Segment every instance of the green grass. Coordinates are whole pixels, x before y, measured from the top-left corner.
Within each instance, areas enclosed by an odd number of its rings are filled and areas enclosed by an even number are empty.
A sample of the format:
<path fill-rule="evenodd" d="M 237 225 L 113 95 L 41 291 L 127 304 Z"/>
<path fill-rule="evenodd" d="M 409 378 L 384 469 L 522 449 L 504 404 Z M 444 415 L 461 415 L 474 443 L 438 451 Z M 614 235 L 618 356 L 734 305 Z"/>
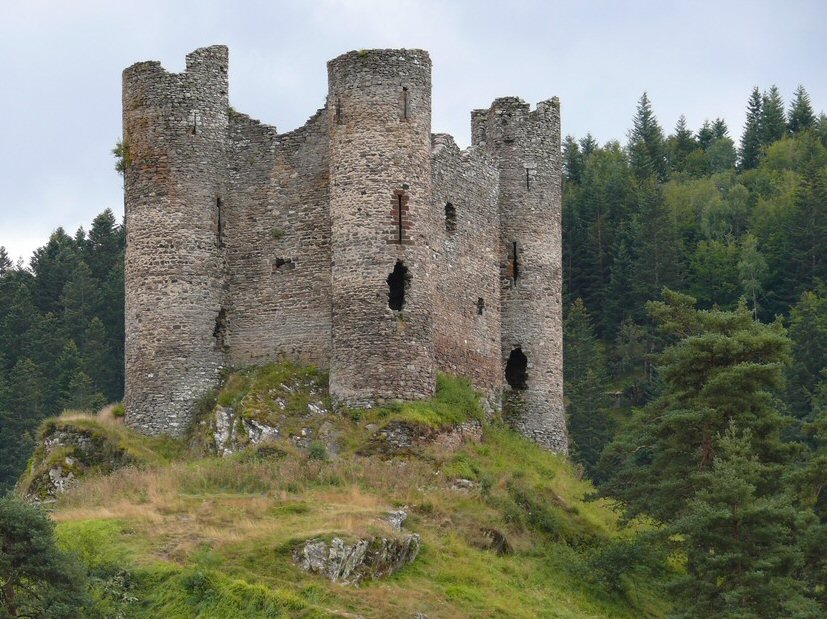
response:
<path fill-rule="evenodd" d="M 322 452 L 323 444 L 304 452 L 285 442 L 275 445 L 276 453 L 260 457 L 252 450 L 224 458 L 182 459 L 180 447 L 136 436 L 121 426 L 103 429 L 111 440 L 145 456 L 146 465 L 88 477 L 53 508 L 61 546 L 78 554 L 90 570 L 102 616 L 151 617 L 331 617 L 348 613 L 365 617 L 413 617 L 418 611 L 432 617 L 491 617 L 632 618 L 665 616 L 669 606 L 658 588 L 659 576 L 623 566 L 635 533 L 646 528 L 620 529 L 617 516 L 604 501 L 586 501 L 593 488 L 566 458 L 549 453 L 506 428 L 486 422 L 477 397 L 467 382 L 441 375 L 433 400 L 322 416 L 344 434 L 338 455 Z M 290 555 L 296 544 L 311 537 L 393 535 L 381 519 L 388 510 L 403 507 L 410 513 L 405 527 L 422 535 L 423 548 L 416 561 L 391 578 L 347 588 L 297 569 Z M 327 399 L 325 376 L 315 369 L 279 364 L 234 373 L 217 395 L 218 403 L 268 418 L 295 415 L 308 424 L 306 404 Z M 472 419 L 484 421 L 483 442 L 465 443 L 452 452 L 425 447 L 414 455 L 391 458 L 358 456 L 359 447 L 370 441 L 369 425 L 403 421 L 441 428 Z M 514 552 L 501 556 L 487 548 L 482 532 L 492 527 L 506 536 Z M 459 476 L 477 483 L 471 490 L 453 490 L 451 481 Z"/>
<path fill-rule="evenodd" d="M 431 400 L 395 403 L 391 406 L 381 407 L 375 412 L 386 424 L 392 421 L 403 421 L 420 424 L 437 429 L 448 426 L 460 424 L 473 419 L 483 421 L 484 413 L 477 395 L 468 380 L 439 373 L 437 380 L 436 394 Z"/>

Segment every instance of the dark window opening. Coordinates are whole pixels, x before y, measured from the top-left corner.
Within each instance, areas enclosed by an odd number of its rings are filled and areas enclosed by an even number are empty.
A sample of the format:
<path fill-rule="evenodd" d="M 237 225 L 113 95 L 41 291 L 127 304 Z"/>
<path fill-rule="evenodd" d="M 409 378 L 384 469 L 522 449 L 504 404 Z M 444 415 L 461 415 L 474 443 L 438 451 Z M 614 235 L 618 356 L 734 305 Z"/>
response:
<path fill-rule="evenodd" d="M 515 284 L 518 280 L 520 275 L 520 266 L 518 252 L 518 245 L 515 240 L 512 244 L 511 267 L 511 273 L 512 279 Z"/>
<path fill-rule="evenodd" d="M 216 318 L 213 334 L 214 342 L 214 349 L 222 352 L 225 348 L 226 322 L 226 311 L 223 307 L 219 312 Z"/>
<path fill-rule="evenodd" d="M 401 103 L 402 110 L 402 119 L 408 119 L 408 88 L 403 86 L 402 93 L 402 105 Z"/>
<path fill-rule="evenodd" d="M 485 303 L 483 298 L 481 296 L 477 301 L 476 305 L 477 309 L 477 314 L 481 316 L 482 315 L 484 314 L 485 307 Z"/>
<path fill-rule="evenodd" d="M 222 199 L 219 196 L 216 200 L 216 211 L 217 223 L 216 234 L 217 246 L 220 248 L 224 247 L 224 230 L 223 207 Z"/>
<path fill-rule="evenodd" d="M 388 304 L 391 310 L 402 311 L 405 301 L 405 293 L 410 283 L 411 277 L 406 266 L 398 259 L 393 270 L 386 280 L 389 287 Z"/>
<path fill-rule="evenodd" d="M 403 194 L 397 194 L 397 208 L 398 230 L 398 241 L 401 245 L 403 242 L 404 235 L 403 212 Z"/>
<path fill-rule="evenodd" d="M 196 136 L 197 132 L 197 128 L 199 121 L 199 116 L 197 111 L 193 111 L 191 115 L 191 134 Z"/>
<path fill-rule="evenodd" d="M 526 177 L 525 176 L 526 183 L 526 189 L 530 191 L 530 172 L 529 167 L 525 169 Z"/>
<path fill-rule="evenodd" d="M 337 96 L 335 107 L 335 114 L 336 124 L 340 125 L 343 123 L 342 110 L 341 98 Z"/>
<path fill-rule="evenodd" d="M 454 232 L 456 229 L 456 208 L 449 201 L 445 206 L 445 227 L 447 232 Z"/>
<path fill-rule="evenodd" d="M 525 389 L 527 385 L 527 358 L 520 347 L 516 347 L 510 354 L 506 364 L 505 373 L 507 382 L 512 389 Z"/>
<path fill-rule="evenodd" d="M 285 271 L 294 269 L 296 265 L 291 258 L 277 257 L 273 265 L 273 271 Z"/>

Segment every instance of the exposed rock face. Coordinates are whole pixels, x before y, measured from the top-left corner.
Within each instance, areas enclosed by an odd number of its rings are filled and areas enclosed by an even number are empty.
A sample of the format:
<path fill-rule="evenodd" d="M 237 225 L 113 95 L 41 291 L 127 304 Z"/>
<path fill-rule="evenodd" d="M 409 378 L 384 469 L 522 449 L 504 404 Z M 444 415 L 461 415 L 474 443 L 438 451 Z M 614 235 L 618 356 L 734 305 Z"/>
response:
<path fill-rule="evenodd" d="M 333 538 L 329 543 L 320 539 L 312 539 L 305 542 L 294 550 L 293 559 L 297 565 L 308 572 L 322 574 L 334 582 L 357 585 L 361 580 L 382 578 L 397 572 L 406 565 L 414 561 L 421 547 L 420 535 L 414 534 L 407 534 L 396 538 L 374 537 L 361 538 L 349 544 L 339 537 Z"/>
<path fill-rule="evenodd" d="M 25 489 L 26 495 L 29 499 L 37 501 L 50 501 L 71 489 L 86 472 L 93 470 L 97 472 L 108 473 L 135 462 L 124 449 L 92 431 L 67 424 L 55 424 L 46 430 L 41 440 L 41 444 L 33 457 L 32 474 Z"/>
<path fill-rule="evenodd" d="M 330 413 L 322 401 L 308 402 L 306 417 L 307 426 L 300 428 L 293 433 L 283 431 L 279 421 L 264 421 L 241 416 L 231 407 L 216 406 L 214 414 L 209 421 L 211 436 L 217 455 L 227 456 L 252 446 L 270 443 L 282 437 L 289 438 L 294 445 L 302 449 L 308 449 L 313 440 L 319 439 L 324 442 L 329 452 L 335 455 L 338 451 L 337 439 L 338 433 L 333 425 L 325 421 L 319 424 L 317 420 Z M 288 419 L 285 414 L 283 420 Z"/>
<path fill-rule="evenodd" d="M 274 440 L 280 437 L 279 428 L 267 425 L 258 421 L 237 416 L 233 409 L 220 406 L 216 406 L 214 421 L 213 437 L 217 454 L 223 456 L 232 454 L 249 445 L 254 445 Z"/>

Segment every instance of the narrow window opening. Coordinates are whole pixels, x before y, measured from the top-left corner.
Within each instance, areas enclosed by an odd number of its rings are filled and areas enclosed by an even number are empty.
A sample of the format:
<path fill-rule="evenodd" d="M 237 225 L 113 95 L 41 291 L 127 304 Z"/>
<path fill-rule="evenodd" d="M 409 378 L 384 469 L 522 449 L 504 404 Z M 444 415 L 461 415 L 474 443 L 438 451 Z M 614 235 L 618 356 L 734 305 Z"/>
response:
<path fill-rule="evenodd" d="M 402 115 L 403 119 L 408 119 L 409 115 L 408 114 L 408 88 L 403 86 L 402 93 Z"/>
<path fill-rule="evenodd" d="M 525 389 L 527 385 L 527 358 L 519 346 L 512 350 L 506 363 L 505 374 L 507 382 L 512 389 Z"/>
<path fill-rule="evenodd" d="M 216 318 L 213 334 L 214 342 L 214 349 L 218 351 L 223 351 L 225 348 L 226 322 L 226 309 L 221 308 Z"/>
<path fill-rule="evenodd" d="M 216 235 L 217 245 L 220 249 L 224 247 L 224 229 L 223 206 L 222 200 L 219 196 L 216 200 L 216 216 L 217 222 Z"/>
<path fill-rule="evenodd" d="M 477 312 L 477 314 L 481 316 L 484 314 L 485 308 L 485 303 L 483 298 L 479 297 L 476 304 Z"/>
<path fill-rule="evenodd" d="M 456 208 L 449 201 L 445 206 L 445 225 L 446 231 L 450 233 L 456 231 Z"/>
<path fill-rule="evenodd" d="M 518 252 L 518 245 L 515 240 L 512 244 L 511 267 L 511 274 L 514 284 L 516 284 L 519 278 L 520 274 L 520 266 Z"/>
<path fill-rule="evenodd" d="M 337 96 L 335 107 L 335 114 L 336 124 L 340 125 L 343 124 L 342 109 L 341 98 Z"/>
<path fill-rule="evenodd" d="M 526 176 L 525 177 L 526 185 L 526 189 L 530 191 L 530 172 L 529 168 L 526 168 L 525 171 Z"/>
<path fill-rule="evenodd" d="M 197 129 L 199 122 L 199 115 L 197 111 L 193 111 L 191 115 L 191 126 L 190 130 L 192 135 L 197 135 Z"/>
<path fill-rule="evenodd" d="M 389 287 L 388 304 L 391 310 L 402 311 L 405 301 L 405 292 L 409 285 L 411 278 L 407 268 L 402 262 L 398 259 L 393 270 L 386 280 Z"/>
<path fill-rule="evenodd" d="M 398 243 L 403 244 L 404 234 L 403 211 L 404 206 L 403 201 L 403 194 L 399 193 L 401 194 L 397 194 L 397 209 L 398 231 Z"/>

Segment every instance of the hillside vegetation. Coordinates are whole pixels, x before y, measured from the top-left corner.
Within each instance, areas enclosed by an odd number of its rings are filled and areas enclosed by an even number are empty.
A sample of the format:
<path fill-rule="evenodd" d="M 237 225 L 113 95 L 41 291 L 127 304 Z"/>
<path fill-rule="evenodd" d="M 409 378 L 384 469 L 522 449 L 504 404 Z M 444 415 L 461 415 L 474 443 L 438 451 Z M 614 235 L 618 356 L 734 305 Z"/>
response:
<path fill-rule="evenodd" d="M 322 373 L 281 363 L 231 374 L 215 401 L 236 407 L 242 416 L 278 416 L 297 433 L 272 442 L 255 445 L 227 457 L 197 456 L 209 450 L 209 406 L 197 432 L 173 454 L 170 444 L 130 433 L 116 419 L 74 418 L 47 421 L 44 431 L 57 424 L 76 425 L 112 440 L 135 456 L 133 464 L 107 475 L 90 474 L 52 506 L 60 546 L 79 555 L 90 574 L 102 616 L 147 617 L 326 617 L 330 616 L 415 617 L 417 612 L 432 617 L 662 617 L 667 605 L 656 593 L 656 579 L 644 571 L 621 576 L 617 564 L 630 549 L 631 531 L 623 532 L 605 501 L 584 501 L 593 488 L 565 458 L 546 452 L 497 423 L 486 423 L 481 442 L 466 441 L 448 448 L 438 442 L 423 442 L 397 456 L 384 451 L 362 457 L 376 432 L 402 422 L 434 429 L 481 417 L 476 395 L 464 382 L 441 376 L 437 396 L 428 402 L 320 415 L 308 413 L 308 404 L 327 398 Z M 392 577 L 348 587 L 302 571 L 292 562 L 292 550 L 305 539 L 392 534 L 384 515 L 400 508 L 409 514 L 404 528 L 422 536 L 422 549 L 416 560 Z M 328 422 L 338 431 L 301 449 L 293 437 Z M 287 386 L 293 394 L 279 405 L 266 405 Z M 508 549 L 491 545 L 492 529 L 504 535 Z"/>

